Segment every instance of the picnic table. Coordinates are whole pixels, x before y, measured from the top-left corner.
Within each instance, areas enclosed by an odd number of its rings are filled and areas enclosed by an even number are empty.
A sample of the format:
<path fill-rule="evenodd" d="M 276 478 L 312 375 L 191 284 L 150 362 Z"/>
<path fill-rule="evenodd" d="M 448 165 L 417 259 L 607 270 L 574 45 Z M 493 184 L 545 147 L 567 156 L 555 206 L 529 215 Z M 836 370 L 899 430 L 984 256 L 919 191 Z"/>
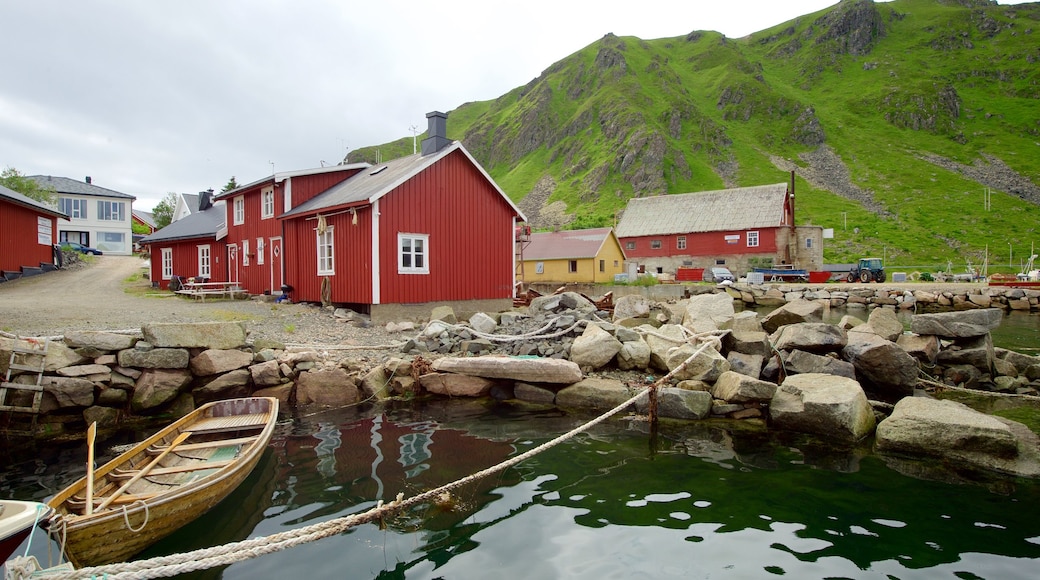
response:
<path fill-rule="evenodd" d="M 204 301 L 207 296 L 212 297 L 234 299 L 235 295 L 242 292 L 238 282 L 204 282 L 198 281 L 188 278 L 183 281 L 181 287 L 176 293 L 189 296 Z"/>

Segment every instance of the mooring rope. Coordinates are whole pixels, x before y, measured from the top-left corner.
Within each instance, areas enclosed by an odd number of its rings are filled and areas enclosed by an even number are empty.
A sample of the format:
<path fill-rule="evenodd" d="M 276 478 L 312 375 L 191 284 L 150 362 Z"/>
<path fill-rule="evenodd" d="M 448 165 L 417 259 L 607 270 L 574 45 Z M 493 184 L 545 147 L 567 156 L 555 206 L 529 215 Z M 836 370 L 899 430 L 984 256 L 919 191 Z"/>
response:
<path fill-rule="evenodd" d="M 717 344 L 718 337 L 712 337 L 693 352 L 684 362 L 649 386 L 596 418 L 528 451 L 488 468 L 439 487 L 405 499 L 402 493 L 389 503 L 379 502 L 375 507 L 361 513 L 350 515 L 289 531 L 209 548 L 132 562 L 90 567 L 70 572 L 47 573 L 46 578 L 61 580 L 104 578 L 112 580 L 141 580 L 168 577 L 209 568 L 228 565 L 335 535 L 362 524 L 382 520 L 398 512 L 432 500 L 470 483 L 501 472 L 562 443 L 590 429 L 632 405 L 683 370 L 706 349 Z"/>

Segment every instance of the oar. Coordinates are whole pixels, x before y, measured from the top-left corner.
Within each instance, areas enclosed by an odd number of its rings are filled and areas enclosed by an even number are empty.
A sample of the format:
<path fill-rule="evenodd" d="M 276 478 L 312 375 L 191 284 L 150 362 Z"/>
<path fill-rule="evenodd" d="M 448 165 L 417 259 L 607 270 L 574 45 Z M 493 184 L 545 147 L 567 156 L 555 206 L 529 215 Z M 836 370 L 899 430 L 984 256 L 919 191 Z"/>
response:
<path fill-rule="evenodd" d="M 111 503 L 126 491 L 133 484 L 148 474 L 151 469 L 160 463 L 163 458 L 191 435 L 190 430 L 182 433 L 164 450 L 157 457 L 144 467 L 132 478 L 110 495 L 98 506 L 97 511 L 101 511 L 108 507 Z"/>
<path fill-rule="evenodd" d="M 94 469 L 94 449 L 96 434 L 96 422 L 92 422 L 87 432 L 88 455 L 87 462 L 86 487 L 86 515 L 92 515 Z"/>

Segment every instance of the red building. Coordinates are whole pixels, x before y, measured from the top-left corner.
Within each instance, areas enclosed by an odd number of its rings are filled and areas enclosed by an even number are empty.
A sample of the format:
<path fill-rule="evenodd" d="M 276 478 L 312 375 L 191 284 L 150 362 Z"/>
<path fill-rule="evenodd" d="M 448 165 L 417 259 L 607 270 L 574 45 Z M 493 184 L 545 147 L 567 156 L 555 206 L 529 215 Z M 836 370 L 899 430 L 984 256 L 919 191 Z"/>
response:
<path fill-rule="evenodd" d="M 648 272 L 673 274 L 682 267 L 704 268 L 724 265 L 739 275 L 759 266 L 790 264 L 799 269 L 818 270 L 822 267 L 822 228 L 818 226 L 794 226 L 794 196 L 787 183 L 695 193 L 665 195 L 630 199 L 618 225 L 616 232 L 629 262 Z"/>
<path fill-rule="evenodd" d="M 0 281 L 40 272 L 44 269 L 52 269 L 55 263 L 55 245 L 58 239 L 58 218 L 68 220 L 65 214 L 45 204 L 0 185 L 0 259 Z"/>
<path fill-rule="evenodd" d="M 335 186 L 281 215 L 285 234 L 285 272 L 295 300 L 342 304 L 369 313 L 377 321 L 428 315 L 431 303 L 449 303 L 462 312 L 510 308 L 515 268 L 514 226 L 525 217 L 462 145 L 446 139 L 446 114 L 436 112 L 428 114 L 429 130 L 420 153 L 362 169 Z"/>
<path fill-rule="evenodd" d="M 168 288 L 171 279 L 175 276 L 186 278 L 192 277 L 213 282 L 230 282 L 226 240 L 217 234 L 224 228 L 225 210 L 223 202 L 212 203 L 208 192 L 203 192 L 199 198 L 199 210 L 141 239 L 139 243 L 149 249 L 151 278 L 155 287 Z"/>

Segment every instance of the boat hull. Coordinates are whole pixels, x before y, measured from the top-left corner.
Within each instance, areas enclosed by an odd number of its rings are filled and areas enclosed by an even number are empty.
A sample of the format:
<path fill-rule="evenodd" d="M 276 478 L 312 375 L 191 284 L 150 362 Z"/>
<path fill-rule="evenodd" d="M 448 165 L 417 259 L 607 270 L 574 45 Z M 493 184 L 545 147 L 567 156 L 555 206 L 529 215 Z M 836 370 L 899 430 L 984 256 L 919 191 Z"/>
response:
<path fill-rule="evenodd" d="M 81 496 L 86 485 L 85 478 L 65 490 L 49 502 L 58 514 L 47 522 L 48 531 L 57 542 L 65 542 L 67 558 L 77 567 L 92 566 L 125 561 L 210 510 L 241 484 L 258 462 L 272 435 L 278 407 L 277 400 L 269 398 L 251 398 L 210 403 L 149 438 L 97 470 L 94 488 L 104 490 L 105 478 L 136 458 L 138 465 L 147 460 L 148 448 L 171 443 L 181 432 L 190 431 L 195 423 L 216 405 L 226 408 L 235 405 L 249 411 L 261 410 L 269 416 L 252 442 L 242 446 L 234 460 L 197 480 L 147 498 L 137 500 L 84 515 L 74 501 Z M 242 441 L 238 436 L 250 430 L 241 429 L 226 432 L 236 436 L 232 441 Z M 193 439 L 189 438 L 183 448 L 192 448 Z M 211 441 L 217 443 L 222 441 L 219 437 Z"/>
<path fill-rule="evenodd" d="M 6 561 L 30 533 L 37 522 L 49 516 L 53 510 L 46 505 L 36 502 L 12 500 L 0 500 L 0 561 Z"/>

